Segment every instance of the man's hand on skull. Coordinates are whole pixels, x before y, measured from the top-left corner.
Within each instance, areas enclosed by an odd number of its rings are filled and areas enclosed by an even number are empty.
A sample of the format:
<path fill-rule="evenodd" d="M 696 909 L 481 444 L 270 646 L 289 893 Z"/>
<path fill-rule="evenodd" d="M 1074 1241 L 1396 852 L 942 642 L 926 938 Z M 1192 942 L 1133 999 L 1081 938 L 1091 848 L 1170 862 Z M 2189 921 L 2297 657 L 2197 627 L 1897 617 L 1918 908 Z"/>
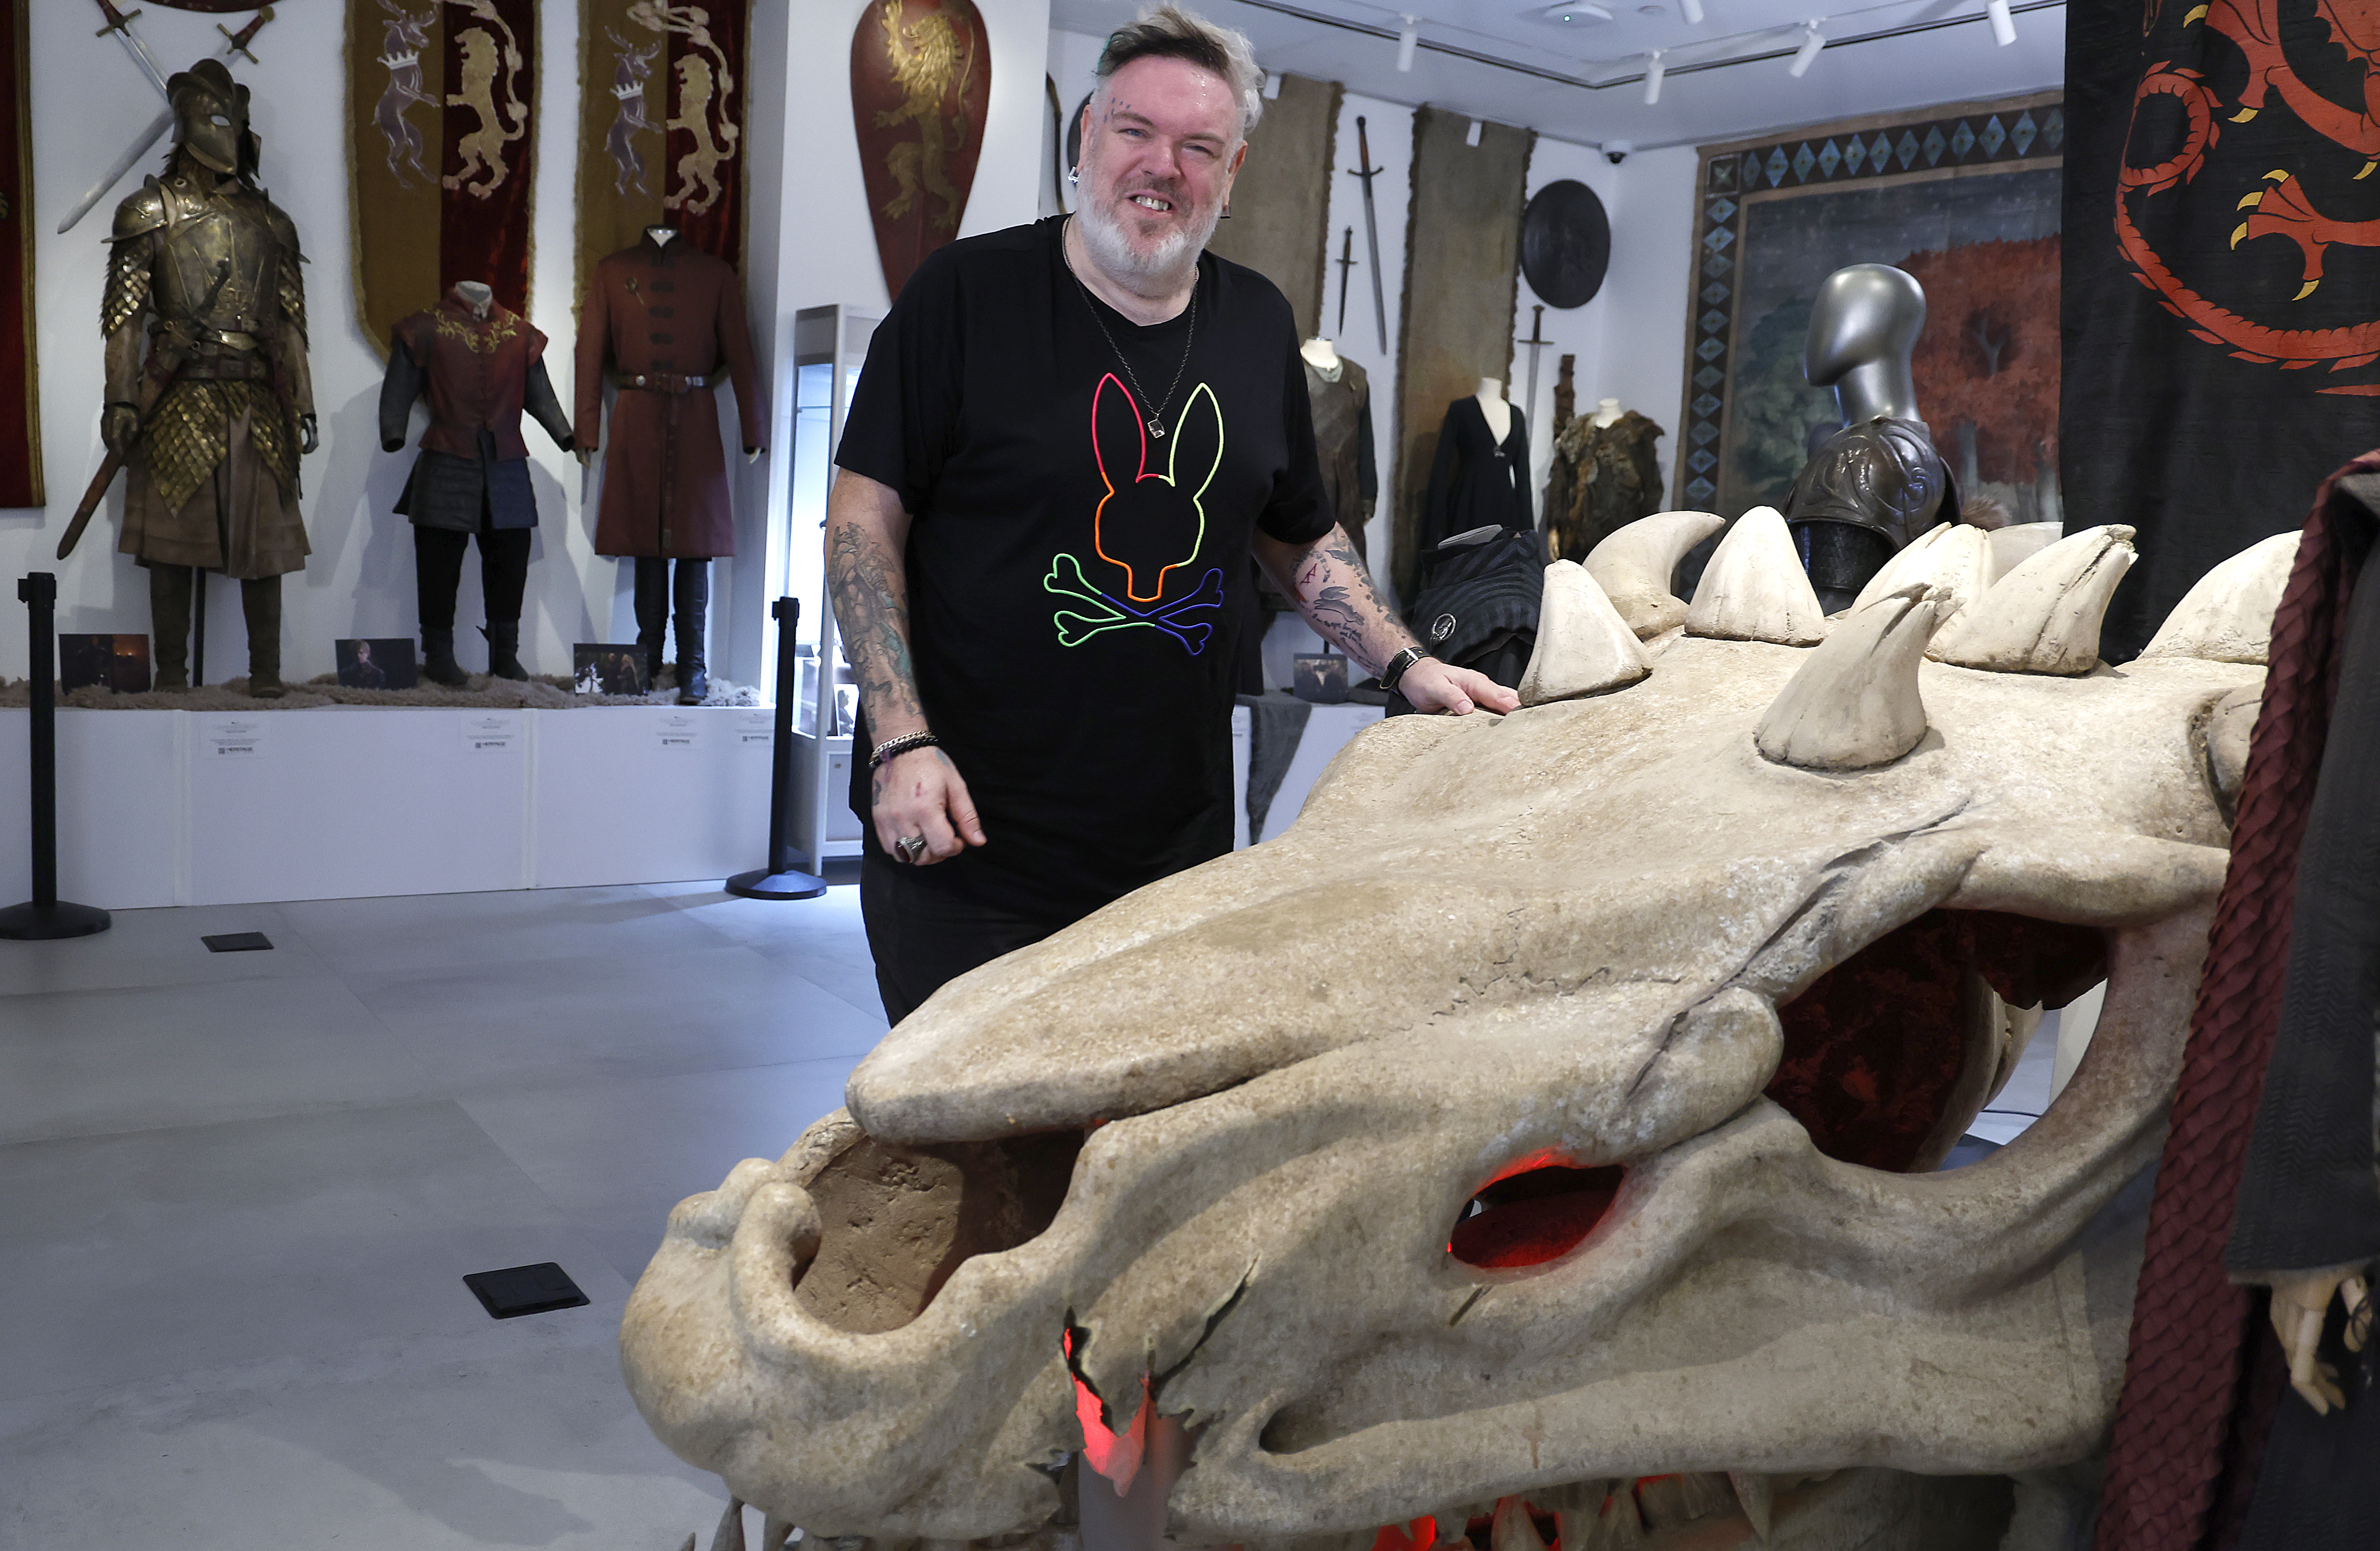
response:
<path fill-rule="evenodd" d="M 1415 661 L 1398 679 L 1395 687 L 1418 712 L 1463 715 L 1477 709 L 1506 714 L 1519 709 L 1517 693 L 1474 671 L 1446 664 L 1432 657 Z"/>
<path fill-rule="evenodd" d="M 2317 1350 L 2328 1309 L 2334 1296 L 2343 1296 L 2348 1317 L 2344 1341 L 2350 1352 L 2361 1352 L 2370 1337 L 2374 1307 L 2370 1288 L 2362 1276 L 2331 1272 L 2277 1281 L 2271 1288 L 2270 1318 L 2289 1363 L 2291 1385 L 2319 1415 L 2346 1403 L 2335 1366 L 2318 1360 Z"/>
<path fill-rule="evenodd" d="M 987 840 L 965 781 L 941 749 L 928 745 L 897 756 L 873 771 L 871 818 L 879 842 L 889 855 L 906 860 L 899 842 L 921 835 L 928 844 L 913 864 L 926 866 L 958 855 L 968 845 L 981 846 Z"/>

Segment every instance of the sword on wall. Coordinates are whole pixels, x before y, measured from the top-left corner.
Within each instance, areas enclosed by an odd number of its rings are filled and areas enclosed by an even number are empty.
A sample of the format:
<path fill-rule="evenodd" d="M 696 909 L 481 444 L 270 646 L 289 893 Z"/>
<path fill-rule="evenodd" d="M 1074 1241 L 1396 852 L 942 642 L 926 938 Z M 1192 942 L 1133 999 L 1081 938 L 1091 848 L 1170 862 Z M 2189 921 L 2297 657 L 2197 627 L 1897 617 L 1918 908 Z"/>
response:
<path fill-rule="evenodd" d="M 1529 353 L 1527 397 L 1524 402 L 1525 412 L 1534 415 L 1538 383 L 1539 358 L 1543 348 L 1552 342 L 1542 339 L 1542 314 L 1545 309 L 1543 304 L 1534 304 L 1533 309 L 1532 335 L 1525 339 L 1516 339 L 1514 343 L 1527 346 Z"/>
<path fill-rule="evenodd" d="M 173 111 L 169 105 L 143 129 L 101 180 L 89 190 L 56 227 L 60 235 L 69 230 L 116 186 L 173 127 Z M 114 34 L 163 96 L 167 95 L 165 77 L 146 47 L 129 28 L 136 12 L 127 15 L 109 0 L 97 0 L 108 22 L 96 35 Z M 220 52 L 225 57 L 237 55 L 255 62 L 248 46 L 263 25 L 273 18 L 273 6 L 265 6 L 236 33 L 217 25 L 227 42 Z"/>
<path fill-rule="evenodd" d="M 1379 255 L 1378 233 L 1373 181 L 1382 170 L 1370 163 L 1366 118 L 1359 115 L 1357 121 L 1361 166 L 1350 171 L 1361 180 L 1371 268 L 1371 285 L 1374 297 L 1380 353 L 1385 357 L 1388 347 L 1384 300 Z"/>
<path fill-rule="evenodd" d="M 1342 250 L 1341 258 L 1335 261 L 1342 270 L 1336 336 L 1343 336 L 1349 273 L 1354 262 L 1352 258 L 1353 227 L 1349 225 L 1344 230 L 1342 237 Z"/>

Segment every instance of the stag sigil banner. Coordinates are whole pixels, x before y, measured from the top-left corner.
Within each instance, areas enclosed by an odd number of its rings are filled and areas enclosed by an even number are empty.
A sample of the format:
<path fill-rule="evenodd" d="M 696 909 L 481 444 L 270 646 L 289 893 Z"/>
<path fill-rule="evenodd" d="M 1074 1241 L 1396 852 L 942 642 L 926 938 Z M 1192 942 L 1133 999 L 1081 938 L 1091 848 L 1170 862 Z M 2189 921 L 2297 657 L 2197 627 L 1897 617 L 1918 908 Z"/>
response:
<path fill-rule="evenodd" d="M 2135 656 L 2183 592 L 2213 565 L 2261 538 L 2301 527 L 2318 483 L 2352 457 L 2380 445 L 2380 127 L 2365 107 L 2365 81 L 2380 78 L 2380 21 L 2369 6 L 2338 0 L 2285 6 L 2276 0 L 2072 0 L 2068 15 L 2061 477 L 2070 527 L 2118 522 L 2137 527 L 2140 560 L 2109 612 L 2102 654 L 2113 662 Z"/>
<path fill-rule="evenodd" d="M 8 235 L 0 244 L 0 508 L 39 507 L 44 501 L 33 317 L 34 241 L 28 14 L 31 0 L 0 0 L 0 228 Z"/>
<path fill-rule="evenodd" d="M 528 310 L 534 170 L 537 0 L 348 0 L 346 54 L 352 242 L 358 321 L 376 349 L 385 354 L 396 321 L 435 304 L 444 290 L 464 280 L 487 283 L 501 305 L 525 315 Z"/>
<path fill-rule="evenodd" d="M 871 218 L 889 296 L 897 297 L 910 274 L 929 253 L 956 237 L 974 179 L 988 113 L 990 80 L 990 51 L 981 18 L 968 0 L 874 0 L 861 13 L 852 42 L 852 90 L 856 131 Z"/>
<path fill-rule="evenodd" d="M 748 0 L 581 0 L 582 52 L 577 276 L 580 296 L 597 261 L 638 241 L 646 225 L 673 225 L 687 244 L 743 269 L 746 235 Z"/>

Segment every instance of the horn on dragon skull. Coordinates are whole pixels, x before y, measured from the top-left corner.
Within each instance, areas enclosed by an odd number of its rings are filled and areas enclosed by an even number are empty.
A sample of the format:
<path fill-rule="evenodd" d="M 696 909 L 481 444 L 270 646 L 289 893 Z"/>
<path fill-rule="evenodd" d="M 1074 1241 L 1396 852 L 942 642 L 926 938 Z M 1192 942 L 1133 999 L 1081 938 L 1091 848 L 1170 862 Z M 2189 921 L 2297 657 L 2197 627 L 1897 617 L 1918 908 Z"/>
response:
<path fill-rule="evenodd" d="M 1557 560 L 1545 569 L 1543 600 L 1535 647 L 1518 690 L 1521 705 L 1531 706 L 1591 695 L 1633 684 L 1650 673 L 1651 663 L 1634 633 L 1596 578 L 1575 563 Z"/>
<path fill-rule="evenodd" d="M 1856 612 L 1877 600 L 1913 585 L 1939 587 L 1948 596 L 1935 627 L 1937 632 L 1952 625 L 1990 587 L 1995 578 L 1994 548 L 1987 531 L 1966 524 L 1942 523 L 1888 560 L 1856 598 L 1850 612 Z"/>
<path fill-rule="evenodd" d="M 2144 658 L 2181 657 L 2258 665 L 2267 664 L 2272 620 L 2296 559 L 2301 531 L 2292 530 L 2265 539 L 2210 569 L 2175 607 L 2141 655 Z"/>
<path fill-rule="evenodd" d="M 1596 545 L 1582 563 L 1640 640 L 1682 627 L 1686 622 L 1687 605 L 1670 592 L 1670 581 L 1684 554 L 1725 526 L 1722 518 L 1712 513 L 1680 510 L 1657 514 L 1624 525 Z"/>
<path fill-rule="evenodd" d="M 1998 580 L 1954 627 L 1945 630 L 1929 648 L 1928 655 L 1949 664 L 1977 669 L 2076 676 L 2098 667 L 2100 632 L 2115 589 L 2136 557 L 2130 526 L 2109 525 L 2083 530 L 2046 547 Z"/>
<path fill-rule="evenodd" d="M 1825 615 L 1780 512 L 1766 506 L 1753 509 L 1735 521 L 1710 558 L 1688 612 L 1684 629 L 1689 636 L 1813 647 L 1826 636 Z"/>
<path fill-rule="evenodd" d="M 1773 701 L 1755 730 L 1755 745 L 1769 761 L 1814 770 L 1846 771 L 1876 768 L 1898 759 L 1918 745 L 1928 727 L 1919 687 L 1919 669 L 1937 618 L 1955 604 L 1949 591 L 1913 582 L 1848 612 Z"/>

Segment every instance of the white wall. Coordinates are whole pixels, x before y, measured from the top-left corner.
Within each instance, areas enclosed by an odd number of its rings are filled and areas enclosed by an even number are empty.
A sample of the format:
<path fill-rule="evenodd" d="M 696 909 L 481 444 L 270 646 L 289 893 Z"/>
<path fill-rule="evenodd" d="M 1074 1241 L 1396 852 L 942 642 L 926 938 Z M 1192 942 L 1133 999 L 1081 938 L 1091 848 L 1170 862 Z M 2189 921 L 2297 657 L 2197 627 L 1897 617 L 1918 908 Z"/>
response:
<path fill-rule="evenodd" d="M 324 446 L 303 462 L 311 563 L 285 584 L 285 674 L 294 680 L 330 671 L 334 636 L 410 635 L 416 624 L 410 527 L 390 511 L 414 454 L 379 451 L 376 400 L 382 364 L 354 321 L 345 133 L 344 11 L 331 0 L 281 6 L 254 43 L 260 64 L 235 61 L 235 76 L 254 90 L 254 124 L 264 142 L 263 178 L 306 244 L 312 372 Z M 97 320 L 108 212 L 139 180 L 128 177 L 68 235 L 51 229 L 160 101 L 120 48 L 91 36 L 94 12 L 64 0 L 30 6 L 37 246 L 35 318 L 48 508 L 0 512 L 0 576 L 53 569 L 60 577 L 62 631 L 145 631 L 146 576 L 114 550 L 121 487 L 67 562 L 54 561 L 55 542 L 103 451 L 97 432 L 103 394 Z M 885 305 L 853 134 L 848 78 L 851 38 L 865 0 L 755 0 L 747 292 L 757 343 L 779 404 L 787 386 L 776 366 L 794 309 L 824 302 Z M 534 672 L 566 672 L 570 642 L 628 633 L 625 565 L 592 553 L 594 482 L 532 429 L 528 432 L 541 523 L 524 616 L 524 657 Z M 552 339 L 547 357 L 559 394 L 570 400 L 578 53 L 577 0 L 545 0 L 540 8 L 539 153 L 530 321 Z M 1036 212 L 1048 0 L 978 0 L 990 36 L 993 88 L 986 136 L 962 235 L 1030 220 Z M 757 575 L 772 462 L 744 469 L 738 457 L 739 542 L 747 559 L 716 565 L 711 650 L 717 672 L 758 677 L 768 578 Z M 134 25 L 169 71 L 219 47 L 214 17 L 150 6 Z M 217 680 L 246 672 L 236 588 L 218 578 L 209 616 L 208 674 Z M 10 588 L 0 594 L 0 674 L 27 672 L 25 637 Z M 466 664 L 479 661 L 477 566 L 468 566 L 458 611 Z M 734 442 L 732 395 L 722 395 L 722 440 Z"/>

